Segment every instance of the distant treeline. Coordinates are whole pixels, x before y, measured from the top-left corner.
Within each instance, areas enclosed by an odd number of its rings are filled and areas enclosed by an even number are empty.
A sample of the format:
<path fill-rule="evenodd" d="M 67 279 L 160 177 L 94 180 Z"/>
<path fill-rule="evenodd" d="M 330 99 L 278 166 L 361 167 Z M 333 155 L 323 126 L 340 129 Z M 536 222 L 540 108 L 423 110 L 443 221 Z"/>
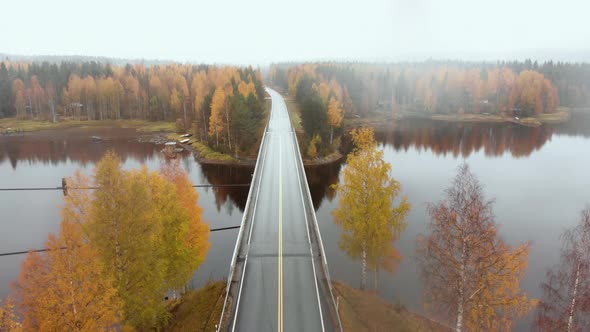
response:
<path fill-rule="evenodd" d="M 288 89 L 295 102 L 300 105 L 301 121 L 305 136 L 302 140 L 305 148 L 303 152 L 310 158 L 327 155 L 339 147 L 340 143 L 341 128 L 345 112 L 350 112 L 352 107 L 349 92 L 334 79 L 328 80 L 314 72 L 315 65 L 305 65 L 301 67 L 296 67 L 284 69 L 273 66 L 270 73 L 271 80 L 284 90 Z"/>
<path fill-rule="evenodd" d="M 475 63 L 463 62 L 435 62 L 387 64 L 335 63 L 279 64 L 272 67 L 270 71 L 270 78 L 273 83 L 293 94 L 297 93 L 300 82 L 308 79 L 329 84 L 334 85 L 333 81 L 341 87 L 343 94 L 351 99 L 351 105 L 344 105 L 347 114 L 362 114 L 379 109 L 388 108 L 394 111 L 401 110 L 430 113 L 495 113 L 502 112 L 525 115 L 555 112 L 558 105 L 573 107 L 590 107 L 590 64 L 577 64 L 548 62 L 541 64 L 528 60 L 524 62 Z"/>
<path fill-rule="evenodd" d="M 219 150 L 237 151 L 244 148 L 255 138 L 255 132 L 263 113 L 264 87 L 260 72 L 251 67 L 243 68 L 230 66 L 182 65 L 178 64 L 147 66 L 140 64 L 117 66 L 98 62 L 26 63 L 2 62 L 0 66 L 0 117 L 16 117 L 20 119 L 50 120 L 54 121 L 59 117 L 87 120 L 118 119 L 135 119 L 176 121 L 180 131 L 192 128 L 201 140 L 211 140 Z"/>

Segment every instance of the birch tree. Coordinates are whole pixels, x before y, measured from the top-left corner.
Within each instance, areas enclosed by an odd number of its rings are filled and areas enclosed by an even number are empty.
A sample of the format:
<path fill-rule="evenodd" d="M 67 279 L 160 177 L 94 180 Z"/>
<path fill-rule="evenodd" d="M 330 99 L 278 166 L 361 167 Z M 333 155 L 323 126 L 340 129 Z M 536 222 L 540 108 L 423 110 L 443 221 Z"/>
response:
<path fill-rule="evenodd" d="M 225 94 L 222 88 L 218 87 L 213 94 L 213 98 L 211 104 L 211 113 L 209 121 L 209 136 L 215 136 L 216 142 L 216 147 L 220 146 L 219 145 L 219 134 L 223 132 L 224 128 L 224 122 L 223 117 L 225 109 Z"/>
<path fill-rule="evenodd" d="M 168 282 L 176 289 L 181 288 L 186 285 L 186 282 L 191 279 L 194 273 L 205 260 L 210 246 L 209 237 L 210 233 L 209 224 L 203 221 L 203 210 L 198 204 L 199 194 L 192 186 L 191 180 L 188 175 L 180 166 L 178 160 L 170 160 L 161 169 L 161 173 L 165 179 L 174 184 L 178 199 L 188 214 L 188 220 L 181 224 L 182 232 L 176 232 L 165 231 L 172 237 L 170 241 L 175 241 L 182 246 L 176 250 L 171 250 L 170 256 L 177 256 L 172 261 L 175 263 L 168 265 L 169 275 Z M 181 233 L 182 237 L 179 239 L 175 239 Z"/>
<path fill-rule="evenodd" d="M 332 212 L 335 221 L 342 229 L 342 235 L 339 245 L 350 256 L 354 259 L 361 259 L 361 281 L 360 288 L 365 290 L 368 268 L 375 270 L 382 264 L 384 258 L 399 257 L 391 254 L 394 250 L 393 242 L 406 226 L 405 218 L 409 212 L 410 206 L 406 197 L 402 197 L 400 203 L 395 203 L 401 191 L 401 184 L 390 176 L 391 165 L 383 160 L 383 151 L 377 149 L 373 131 L 370 127 L 351 131 L 355 149 L 347 156 L 347 165 L 343 172 L 343 183 L 335 186 L 337 192 L 340 196 L 340 204 L 337 209 Z"/>
<path fill-rule="evenodd" d="M 429 204 L 427 208 L 431 221 L 428 227 L 430 235 L 418 237 L 417 258 L 422 270 L 422 277 L 427 285 L 426 298 L 429 308 L 454 327 L 455 331 L 472 330 L 511 330 L 513 318 L 525 316 L 534 304 L 520 288 L 520 281 L 528 264 L 529 243 L 525 243 L 513 249 L 498 236 L 498 227 L 495 221 L 492 209 L 493 201 L 485 198 L 481 184 L 466 164 L 462 164 L 458 169 L 458 173 L 451 185 L 445 192 L 446 196 L 443 201 Z"/>
<path fill-rule="evenodd" d="M 580 223 L 575 227 L 567 231 L 562 235 L 563 241 L 560 263 L 547 272 L 547 280 L 542 284 L 543 296 L 539 303 L 535 323 L 536 329 L 540 331 L 583 331 L 590 326 L 590 207 L 581 212 Z"/>
<path fill-rule="evenodd" d="M 334 128 L 340 128 L 342 124 L 343 118 L 343 111 L 340 106 L 340 102 L 335 98 L 331 96 L 328 106 L 328 120 L 330 127 L 330 144 L 334 143 L 333 142 L 333 138 Z"/>

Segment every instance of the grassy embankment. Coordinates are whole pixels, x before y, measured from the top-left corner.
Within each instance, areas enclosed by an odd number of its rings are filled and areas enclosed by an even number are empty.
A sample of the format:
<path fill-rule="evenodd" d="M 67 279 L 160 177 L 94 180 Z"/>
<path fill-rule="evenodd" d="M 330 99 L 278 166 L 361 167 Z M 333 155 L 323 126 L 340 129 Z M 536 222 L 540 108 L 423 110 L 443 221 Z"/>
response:
<path fill-rule="evenodd" d="M 288 111 L 292 120 L 292 124 L 296 132 L 299 145 L 299 148 L 303 158 L 304 165 L 313 165 L 328 164 L 337 161 L 343 157 L 339 150 L 337 149 L 330 154 L 313 159 L 308 158 L 306 155 L 307 148 L 305 145 L 306 140 L 304 130 L 302 126 L 301 113 L 299 104 L 293 100 L 290 96 L 284 97 Z"/>
<path fill-rule="evenodd" d="M 393 305 L 381 299 L 371 292 L 362 291 L 340 282 L 334 282 L 335 296 L 339 297 L 339 309 L 344 331 L 417 331 L 450 331 L 450 329 L 407 310 L 403 306 Z M 201 289 L 193 290 L 186 294 L 176 303 L 171 307 L 172 318 L 170 326 L 164 330 L 169 332 L 192 331 L 212 331 L 219 321 L 224 301 L 226 282 L 218 281 L 209 284 Z"/>
<path fill-rule="evenodd" d="M 546 113 L 517 119 L 511 116 L 506 116 L 495 114 L 483 115 L 485 114 L 463 114 L 441 115 L 433 115 L 429 117 L 434 120 L 446 121 L 469 122 L 496 122 L 503 123 L 501 122 L 519 124 L 527 126 L 539 126 L 545 123 L 558 123 L 568 121 L 570 117 L 570 110 L 564 107 L 560 107 L 553 113 Z"/>
<path fill-rule="evenodd" d="M 415 313 L 409 311 L 402 306 L 389 303 L 381 299 L 373 293 L 359 290 L 345 284 L 338 282 L 333 282 L 335 295 L 339 298 L 339 311 L 344 331 L 413 331 L 450 331 L 450 329 Z"/>
<path fill-rule="evenodd" d="M 173 304 L 170 311 L 172 315 L 171 324 L 163 330 L 169 332 L 194 331 L 215 331 L 215 325 L 219 323 L 224 300 L 226 283 L 223 281 L 212 282 L 200 289 L 190 291 Z"/>
<path fill-rule="evenodd" d="M 15 118 L 5 118 L 0 120 L 0 130 L 8 130 L 8 129 L 27 132 L 45 130 L 54 130 L 77 127 L 106 127 L 129 128 L 134 128 L 138 131 L 147 133 L 164 132 L 175 131 L 175 124 L 172 122 L 154 122 L 143 120 L 128 120 L 124 119 L 118 120 L 86 120 L 82 121 L 76 120 L 64 120 L 54 123 L 48 121 L 18 120 Z"/>
<path fill-rule="evenodd" d="M 232 154 L 219 152 L 214 150 L 210 146 L 203 142 L 202 142 L 195 136 L 190 137 L 187 144 L 196 154 L 199 160 L 204 163 L 215 164 L 255 164 L 263 133 L 267 123 L 271 108 L 271 99 L 264 99 L 264 115 L 260 125 L 257 131 L 257 143 L 252 145 L 248 150 L 240 154 L 239 159 Z M 179 141 L 185 139 L 180 137 L 182 135 L 175 133 L 168 134 L 168 139 Z"/>

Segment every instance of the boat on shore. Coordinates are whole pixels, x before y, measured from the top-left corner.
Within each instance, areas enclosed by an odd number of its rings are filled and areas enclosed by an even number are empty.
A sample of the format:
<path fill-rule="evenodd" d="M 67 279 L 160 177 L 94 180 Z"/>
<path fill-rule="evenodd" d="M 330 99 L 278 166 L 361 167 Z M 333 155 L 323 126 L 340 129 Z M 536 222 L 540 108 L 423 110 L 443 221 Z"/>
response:
<path fill-rule="evenodd" d="M 177 147 L 177 143 L 175 142 L 169 142 L 165 143 L 164 148 L 161 152 L 168 158 L 176 158 L 178 153 L 180 153 L 184 151 L 185 150 L 181 147 Z"/>

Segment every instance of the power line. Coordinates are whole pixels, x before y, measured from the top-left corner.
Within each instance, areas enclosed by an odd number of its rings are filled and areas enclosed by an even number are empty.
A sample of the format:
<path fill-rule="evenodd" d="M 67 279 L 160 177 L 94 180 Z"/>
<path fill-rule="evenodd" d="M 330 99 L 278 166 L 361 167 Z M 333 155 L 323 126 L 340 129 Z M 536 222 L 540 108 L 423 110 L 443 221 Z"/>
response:
<path fill-rule="evenodd" d="M 241 227 L 240 225 L 236 225 L 236 226 L 223 227 L 223 228 L 210 229 L 210 232 L 221 231 L 225 230 L 236 229 Z"/>
<path fill-rule="evenodd" d="M 18 251 L 14 252 L 0 253 L 0 257 L 7 256 L 11 256 L 15 255 L 26 254 L 30 252 L 45 252 L 53 250 L 48 248 L 44 248 L 42 249 L 32 249 L 25 251 Z M 227 230 L 236 229 L 242 227 L 239 225 L 235 226 L 232 226 L 213 229 L 210 229 L 210 232 L 213 232 Z M 59 250 L 63 250 L 67 249 L 67 247 L 60 247 Z"/>
<path fill-rule="evenodd" d="M 44 252 L 53 250 L 48 248 L 45 248 L 41 249 L 33 249 L 26 251 L 21 251 L 4 253 L 0 253 L 0 257 L 5 256 L 17 255 L 22 254 L 26 254 L 30 252 Z M 58 249 L 62 250 L 67 249 L 67 247 L 61 247 Z"/>
<path fill-rule="evenodd" d="M 0 191 L 38 191 L 59 190 L 63 190 L 67 188 L 67 190 L 85 190 L 96 189 L 100 189 L 100 187 L 27 187 L 23 188 L 0 188 Z"/>
<path fill-rule="evenodd" d="M 39 191 L 62 190 L 66 189 L 69 190 L 93 190 L 100 189 L 100 187 L 75 187 L 61 186 L 59 187 L 35 187 L 13 188 L 0 188 L 0 191 Z M 193 188 L 208 187 L 241 187 L 250 186 L 250 183 L 245 183 L 241 184 L 198 184 L 192 185 Z"/>

